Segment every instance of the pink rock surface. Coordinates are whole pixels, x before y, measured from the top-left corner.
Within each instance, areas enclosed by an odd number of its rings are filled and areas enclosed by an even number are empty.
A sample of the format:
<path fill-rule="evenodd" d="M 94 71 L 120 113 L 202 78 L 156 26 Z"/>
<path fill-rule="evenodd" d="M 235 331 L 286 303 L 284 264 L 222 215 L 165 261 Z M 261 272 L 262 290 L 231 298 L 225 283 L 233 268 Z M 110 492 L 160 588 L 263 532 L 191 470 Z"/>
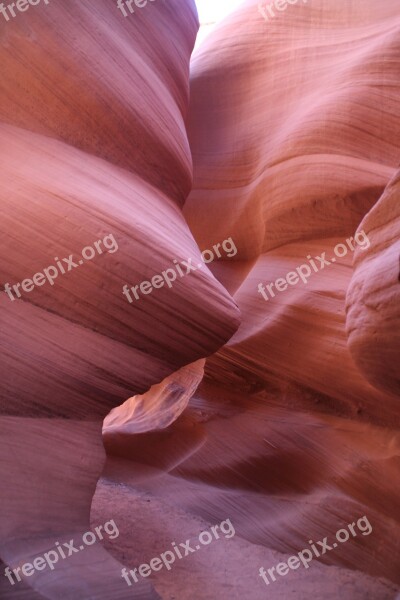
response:
<path fill-rule="evenodd" d="M 396 170 L 399 154 L 399 16 L 397 3 L 389 1 L 377 11 L 376 2 L 314 2 L 290 7 L 267 23 L 259 16 L 256 2 L 248 2 L 215 30 L 196 52 L 192 61 L 191 100 L 188 127 L 194 163 L 194 186 L 183 211 L 201 249 L 231 235 L 239 249 L 236 258 L 209 265 L 218 278 L 233 295 L 242 313 L 242 324 L 224 348 L 207 360 L 205 379 L 179 419 L 166 431 L 133 441 L 135 470 L 131 470 L 131 485 L 215 523 L 229 517 L 247 542 L 282 552 L 287 556 L 357 520 L 357 516 L 367 515 L 374 527 L 371 536 L 355 538 L 319 560 L 328 564 L 345 566 L 399 584 L 398 507 L 400 500 L 399 427 L 400 407 L 396 384 L 399 361 L 397 334 L 399 321 L 395 258 L 399 217 L 390 202 L 396 203 Z M 258 283 L 271 283 L 324 252 L 331 263 L 308 278 L 265 301 L 257 290 Z M 363 231 L 371 238 L 341 258 L 334 255 L 334 248 Z M 256 582 L 246 591 L 250 598 L 279 597 L 278 587 L 258 588 Z M 373 591 L 368 583 L 362 582 L 364 597 L 394 597 L 395 590 Z M 173 438 L 182 455 L 174 469 L 166 458 Z M 324 579 L 311 586 L 317 597 L 325 596 Z M 115 481 L 127 480 L 129 469 L 121 468 Z M 151 444 L 152 454 L 148 481 L 144 475 Z M 308 597 L 301 587 L 296 589 L 294 598 Z M 365 295 L 371 291 L 373 307 L 369 306 Z M 188 447 L 188 431 L 193 431 L 192 446 Z M 112 478 L 113 456 L 106 474 Z M 285 598 L 291 593 L 283 582 Z M 219 597 L 230 598 L 228 589 Z M 121 444 L 119 457 L 127 450 Z"/>
<path fill-rule="evenodd" d="M 211 34 L 193 55 L 189 109 L 189 61 L 198 24 L 193 0 L 156 0 L 126 19 L 109 0 L 53 2 L 20 14 L 0 30 L 3 75 L 0 83 L 1 237 L 0 269 L 2 281 L 15 284 L 110 234 L 119 246 L 15 300 L 1 293 L 0 384 L 0 558 L 15 569 L 63 542 L 78 538 L 93 525 L 116 518 L 122 538 L 93 546 L 13 587 L 1 577 L 0 596 L 12 600 L 124 600 L 128 598 L 233 599 L 331 598 L 393 600 L 398 586 L 400 474 L 398 203 L 400 20 L 397 1 L 349 0 L 297 2 L 265 23 L 255 0 L 249 0 Z M 170 571 L 128 587 L 121 577 L 122 565 L 134 568 L 169 548 L 172 541 L 229 517 L 236 527 L 235 545 L 226 544 Z M 372 525 L 371 536 L 356 535 L 308 569 L 266 588 L 257 573 L 262 563 L 267 568 L 365 515 Z M 122 293 L 123 285 L 134 286 L 188 258 L 200 266 L 202 250 L 231 237 L 239 250 L 130 303 Z M 257 290 L 325 252 L 331 264 L 267 300 Z M 332 249 L 364 233 L 370 242 L 339 258 Z"/>
<path fill-rule="evenodd" d="M 205 360 L 201 359 L 195 363 L 187 366 L 167 377 L 164 381 L 151 387 L 149 391 L 142 395 L 138 395 L 129 399 L 122 405 L 112 410 L 104 421 L 103 433 L 108 434 L 115 432 L 127 434 L 143 433 L 157 429 L 163 429 L 169 426 L 181 415 L 200 383 L 204 375 Z"/>
<path fill-rule="evenodd" d="M 400 21 L 396 3 L 388 1 L 378 12 L 374 1 L 348 3 L 319 1 L 289 7 L 267 23 L 249 0 L 206 39 L 192 59 L 191 106 L 188 125 L 194 163 L 194 188 L 183 211 L 200 247 L 208 247 L 216 240 L 231 234 L 239 251 L 229 265 L 220 261 L 213 271 L 234 296 L 242 312 L 242 325 L 224 349 L 207 366 L 223 385 L 230 385 L 233 369 L 238 368 L 245 381 L 252 377 L 262 386 L 268 381 L 278 385 L 284 399 L 288 389 L 300 404 L 308 404 L 304 391 L 321 400 L 320 406 L 341 415 L 399 425 L 400 407 L 397 396 L 373 388 L 349 351 L 346 333 L 345 297 L 353 274 L 354 251 L 339 259 L 333 253 L 334 248 L 363 228 L 362 218 L 375 206 L 395 172 L 399 157 L 398 40 Z M 312 275 L 306 283 L 300 282 L 265 302 L 256 287 L 276 280 L 323 253 L 337 261 Z M 397 228 L 398 217 L 390 210 L 382 209 L 389 227 Z M 393 366 L 399 357 L 397 344 L 389 344 Z M 358 248 L 359 262 L 372 251 Z M 391 283 L 393 280 L 395 247 L 392 243 Z M 393 307 L 392 332 L 399 316 Z M 360 327 L 356 336 L 369 335 Z M 206 227 L 211 218 L 214 226 Z"/>
<path fill-rule="evenodd" d="M 90 504 L 106 458 L 101 437 L 102 422 L 108 411 L 136 394 L 143 393 L 183 366 L 212 354 L 228 340 L 239 324 L 238 310 L 230 296 L 205 266 L 176 281 L 173 288 L 158 289 L 130 304 L 122 292 L 124 284 L 135 285 L 172 266 L 174 260 L 201 260 L 200 253 L 179 208 L 188 193 L 192 175 L 191 159 L 184 122 L 187 109 L 189 59 L 198 25 L 193 1 L 156 2 L 130 20 L 123 19 L 113 2 L 101 0 L 94 5 L 75 1 L 42 5 L 1 26 L 3 75 L 0 87 L 1 143 L 1 274 L 3 283 L 21 283 L 64 257 L 81 255 L 82 249 L 111 233 L 119 249 L 104 253 L 49 282 L 17 297 L 1 293 L 0 453 L 2 486 L 0 530 L 0 557 L 15 569 L 54 547 L 89 530 Z M 98 544 L 70 557 L 53 570 L 36 571 L 24 586 L 8 584 L 6 597 L 31 598 L 32 588 L 43 598 L 123 600 L 133 595 L 121 577 L 121 565 Z M 135 587 L 134 598 L 158 598 L 148 581 Z"/>
<path fill-rule="evenodd" d="M 347 317 L 346 321 L 349 347 L 356 363 L 368 381 L 378 388 L 400 397 L 400 332 L 398 327 L 400 319 L 400 180 L 398 172 L 386 189 L 381 199 L 366 216 L 360 225 L 368 234 L 372 244 L 367 253 L 356 253 L 355 270 L 347 292 Z"/>

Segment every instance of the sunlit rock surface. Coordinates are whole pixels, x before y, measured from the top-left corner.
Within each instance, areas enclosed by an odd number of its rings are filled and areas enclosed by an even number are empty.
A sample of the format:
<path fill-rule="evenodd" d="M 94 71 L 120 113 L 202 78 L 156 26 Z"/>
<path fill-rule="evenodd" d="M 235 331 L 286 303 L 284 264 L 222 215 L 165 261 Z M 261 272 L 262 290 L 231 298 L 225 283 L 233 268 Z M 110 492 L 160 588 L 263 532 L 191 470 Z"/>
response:
<path fill-rule="evenodd" d="M 188 128 L 194 163 L 194 188 L 183 211 L 201 249 L 231 235 L 239 249 L 236 257 L 209 265 L 216 276 L 233 295 L 243 315 L 240 327 L 224 348 L 207 360 L 205 378 L 182 415 L 165 432 L 145 435 L 142 458 L 137 454 L 138 440 L 133 441 L 135 469 L 123 465 L 115 478 L 215 523 L 230 517 L 242 540 L 289 555 L 309 546 L 309 540 L 335 539 L 335 532 L 365 515 L 373 526 L 370 535 L 360 534 L 319 558 L 320 563 L 341 566 L 331 597 L 357 597 L 357 590 L 346 585 L 347 569 L 355 570 L 360 593 L 366 597 L 393 599 L 399 580 L 399 562 L 400 445 L 398 377 L 399 355 L 398 336 L 399 324 L 397 276 L 398 256 L 397 170 L 400 153 L 399 51 L 400 17 L 397 2 L 348 1 L 317 1 L 293 4 L 266 23 L 251 0 L 219 26 L 197 50 L 192 60 L 191 99 Z M 260 566 L 273 567 L 279 559 L 253 563 L 254 580 L 246 589 L 246 598 L 294 598 L 323 597 L 327 593 L 325 577 L 310 569 L 293 591 L 286 576 L 267 588 L 257 574 Z M 307 278 L 265 300 L 258 290 L 259 282 L 267 285 L 320 255 L 330 262 Z M 356 238 L 361 242 L 338 258 L 333 248 Z M 359 572 L 375 577 L 382 587 L 375 591 Z M 220 587 L 216 597 L 235 597 L 235 591 Z M 174 462 L 167 460 L 174 436 Z M 183 460 L 173 468 L 177 447 Z M 147 449 L 152 445 L 150 467 Z M 193 442 L 188 448 L 188 431 Z"/>
<path fill-rule="evenodd" d="M 112 233 L 119 250 L 105 253 L 14 301 L 1 293 L 0 558 L 14 568 L 114 517 L 121 537 L 99 543 L 14 587 L 0 576 L 0 596 L 14 600 L 119 600 L 156 597 L 202 600 L 310 599 L 394 600 L 399 583 L 400 449 L 398 375 L 398 211 L 400 19 L 397 1 L 321 0 L 294 3 L 266 22 L 254 0 L 249 0 L 210 35 L 193 57 L 189 108 L 189 60 L 198 25 L 192 0 L 156 0 L 127 19 L 107 0 L 89 4 L 74 0 L 35 7 L 1 28 L 0 136 L 1 184 L 1 277 L 13 285 Z M 129 588 L 121 577 L 122 565 L 132 569 L 228 517 L 235 526 L 236 537 L 216 543 Z M 267 569 L 353 522 L 364 516 L 371 522 L 371 533 L 357 535 L 312 563 L 266 587 L 259 575 L 261 565 Z M 201 251 L 231 236 L 239 250 L 129 304 L 121 289 L 152 278 L 182 259 L 200 263 Z M 324 253 L 330 264 L 265 301 L 258 289 Z M 363 232 L 369 241 L 337 258 L 332 249 Z"/>

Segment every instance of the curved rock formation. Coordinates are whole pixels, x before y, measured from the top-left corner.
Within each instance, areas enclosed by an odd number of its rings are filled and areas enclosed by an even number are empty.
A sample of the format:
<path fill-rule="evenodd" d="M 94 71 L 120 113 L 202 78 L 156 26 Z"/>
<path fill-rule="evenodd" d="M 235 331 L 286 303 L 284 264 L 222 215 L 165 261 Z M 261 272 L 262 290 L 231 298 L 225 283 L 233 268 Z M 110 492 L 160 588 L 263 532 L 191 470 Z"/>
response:
<path fill-rule="evenodd" d="M 266 21 L 257 0 L 248 0 L 207 38 L 193 56 L 189 104 L 189 59 L 198 25 L 193 0 L 156 0 L 125 18 L 112 1 L 44 3 L 2 26 L 0 102 L 1 216 L 0 266 L 6 292 L 1 294 L 0 451 L 1 462 L 0 557 L 12 570 L 89 530 L 93 496 L 96 519 L 121 521 L 119 543 L 94 544 L 50 569 L 36 572 L 17 585 L 1 578 L 0 595 L 13 600 L 118 600 L 159 597 L 241 599 L 306 597 L 393 600 L 398 585 L 400 474 L 398 347 L 398 204 L 400 17 L 396 0 L 378 6 L 375 0 L 320 0 L 289 2 Z M 121 576 L 122 565 L 133 568 L 168 549 L 178 538 L 227 519 L 234 523 L 237 539 L 212 552 L 211 572 L 202 564 L 205 549 L 175 569 L 128 587 Z M 318 558 L 320 563 L 265 588 L 258 568 L 268 568 L 362 518 L 371 525 Z M 208 264 L 199 249 L 217 249 L 230 238 L 237 251 Z M 58 276 L 36 277 L 52 264 Z M 88 259 L 81 250 L 90 247 L 98 252 Z M 196 267 L 179 273 L 184 264 Z"/>
<path fill-rule="evenodd" d="M 181 367 L 215 352 L 235 331 L 239 319 L 236 305 L 205 266 L 149 294 L 148 284 L 138 300 L 123 294 L 123 286 L 136 286 L 182 261 L 201 262 L 201 256 L 179 208 L 187 195 L 191 180 L 191 160 L 184 123 L 187 108 L 189 59 L 198 25 L 194 3 L 181 0 L 153 3 L 127 20 L 111 1 L 100 0 L 94 4 L 72 0 L 41 5 L 1 25 L 1 59 L 3 75 L 0 85 L 1 222 L 1 276 L 7 288 L 1 295 L 1 328 L 0 427 L 1 483 L 0 556 L 13 570 L 72 538 L 79 539 L 89 528 L 90 505 L 105 459 L 101 435 L 102 422 L 110 409 L 136 394 L 142 393 Z M 19 583 L 7 583 L 6 598 L 33 598 L 32 588 L 44 598 L 85 599 L 157 598 L 148 581 L 137 585 L 132 593 L 120 575 L 122 566 L 97 544 L 62 561 L 55 569 L 36 570 Z"/>
<path fill-rule="evenodd" d="M 400 59 L 399 46 L 400 18 L 396 1 L 390 0 L 378 8 L 373 0 L 354 2 L 320 0 L 294 3 L 265 23 L 254 1 L 248 1 L 205 40 L 192 59 L 191 102 L 188 125 L 194 165 L 194 186 L 183 212 L 200 247 L 211 247 L 216 242 L 231 235 L 239 251 L 236 257 L 210 265 L 211 270 L 233 295 L 242 313 L 242 324 L 225 347 L 206 361 L 206 376 L 183 415 L 162 435 L 151 434 L 152 466 L 166 468 L 163 477 L 153 470 L 151 480 L 131 480 L 134 485 L 215 523 L 229 517 L 243 539 L 290 555 L 307 546 L 309 540 L 321 540 L 365 514 L 374 528 L 371 537 L 360 535 L 319 560 L 399 582 L 399 552 L 395 541 L 399 535 L 399 400 L 396 385 L 398 358 L 398 291 L 395 286 L 398 215 L 388 202 L 395 202 L 397 181 L 392 179 L 398 166 L 400 121 L 399 86 Z M 168 430 L 181 452 L 181 462 L 172 470 L 165 457 L 168 447 Z M 383 586 L 376 593 L 363 581 L 365 597 L 393 598 L 396 592 Z M 323 582 L 314 580 L 310 570 L 313 594 L 324 596 Z M 197 429 L 190 453 L 185 440 L 190 427 Z M 264 298 L 258 286 L 274 282 L 273 293 Z M 257 598 L 262 591 L 255 582 L 246 595 Z M 305 587 L 296 587 L 296 598 L 310 597 Z M 304 265 L 310 270 L 303 281 L 296 270 Z M 139 458 L 136 450 L 135 461 L 146 465 L 147 451 Z M 281 598 L 276 587 L 268 587 L 271 597 Z M 348 339 L 346 332 L 346 296 L 348 292 Z M 298 281 L 283 281 L 293 271 Z M 341 597 L 342 587 L 332 597 Z"/>
<path fill-rule="evenodd" d="M 284 394 L 288 382 L 302 404 L 307 390 L 320 397 L 323 405 L 339 414 L 382 423 L 399 422 L 400 407 L 396 397 L 374 389 L 356 366 L 348 349 L 345 328 L 345 297 L 353 272 L 353 255 L 368 256 L 368 238 L 354 242 L 358 227 L 368 233 L 361 221 L 379 199 L 398 165 L 400 117 L 397 91 L 400 58 L 398 48 L 400 20 L 395 2 L 387 2 L 380 12 L 373 1 L 349 3 L 320 1 L 290 6 L 266 23 L 250 0 L 215 30 L 197 51 L 192 61 L 191 108 L 188 126 L 195 168 L 194 187 L 183 212 L 200 246 L 205 247 L 230 234 L 238 247 L 238 255 L 228 264 L 220 260 L 214 273 L 234 295 L 242 313 L 242 325 L 228 344 L 207 366 L 221 383 L 229 385 L 232 369 L 238 367 L 247 379 L 251 375 L 263 385 L 266 380 L 278 385 Z M 305 263 L 312 273 L 291 286 L 287 283 L 264 297 L 257 288 L 285 277 Z M 392 210 L 382 209 L 392 229 L 397 218 Z M 343 257 L 333 253 L 338 244 L 346 244 Z M 317 261 L 322 255 L 329 264 Z M 351 237 L 354 250 L 346 243 Z M 206 227 L 211 218 L 214 228 Z M 392 259 L 391 282 L 395 267 Z"/>
<path fill-rule="evenodd" d="M 355 271 L 347 292 L 347 331 L 350 349 L 356 363 L 368 381 L 378 388 L 400 397 L 400 332 L 398 327 L 400 320 L 400 177 L 398 172 L 386 189 L 381 199 L 366 216 L 360 225 L 367 233 L 372 243 L 366 253 L 357 252 L 355 259 Z"/>
<path fill-rule="evenodd" d="M 103 433 L 108 434 L 116 433 L 133 434 L 144 433 L 150 431 L 164 429 L 170 425 L 181 415 L 200 383 L 204 375 L 204 368 L 205 360 L 203 359 L 191 365 L 186 366 L 169 376 L 162 382 L 151 387 L 147 393 L 130 398 L 122 405 L 112 410 L 104 421 Z"/>

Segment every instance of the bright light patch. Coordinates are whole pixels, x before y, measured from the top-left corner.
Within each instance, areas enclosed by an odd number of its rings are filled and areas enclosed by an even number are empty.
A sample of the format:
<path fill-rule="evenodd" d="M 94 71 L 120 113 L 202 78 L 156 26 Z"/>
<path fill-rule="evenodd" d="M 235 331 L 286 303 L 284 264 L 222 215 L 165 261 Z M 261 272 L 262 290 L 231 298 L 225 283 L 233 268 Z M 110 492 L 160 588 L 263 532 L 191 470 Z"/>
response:
<path fill-rule="evenodd" d="M 202 23 L 214 23 L 222 19 L 243 2 L 243 0 L 196 0 L 196 4 L 198 9 L 200 21 Z"/>
<path fill-rule="evenodd" d="M 212 29 L 214 24 L 221 20 L 236 9 L 244 0 L 196 0 L 197 7 L 201 26 L 198 35 L 196 43 L 196 47 L 200 45 L 204 38 L 209 34 Z"/>

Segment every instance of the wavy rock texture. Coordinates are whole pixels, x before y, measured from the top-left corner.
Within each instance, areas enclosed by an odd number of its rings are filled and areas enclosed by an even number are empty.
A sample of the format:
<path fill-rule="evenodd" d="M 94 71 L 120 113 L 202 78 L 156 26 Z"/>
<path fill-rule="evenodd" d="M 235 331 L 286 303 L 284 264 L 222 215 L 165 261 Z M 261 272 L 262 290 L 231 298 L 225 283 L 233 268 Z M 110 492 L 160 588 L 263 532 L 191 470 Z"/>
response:
<path fill-rule="evenodd" d="M 393 600 L 399 580 L 399 413 L 397 364 L 398 292 L 394 284 L 398 196 L 400 24 L 397 0 L 378 5 L 374 0 L 318 0 L 290 5 L 266 23 L 253 0 L 249 0 L 207 39 L 193 57 L 189 112 L 189 59 L 198 24 L 192 0 L 157 0 L 125 19 L 109 0 L 89 4 L 71 0 L 32 8 L 1 28 L 0 139 L 2 228 L 0 262 L 2 281 L 16 283 L 111 233 L 119 247 L 14 301 L 1 294 L 0 557 L 13 568 L 90 529 L 90 507 L 105 461 L 100 429 L 105 416 L 104 442 L 109 458 L 93 502 L 92 525 L 115 518 L 122 531 L 117 543 L 97 544 L 12 588 L 2 577 L 0 595 L 13 600 L 116 600 L 165 597 L 230 600 L 296 597 Z M 121 564 L 134 568 L 207 526 L 231 518 L 237 534 L 130 588 L 121 578 Z M 359 534 L 311 565 L 266 588 L 257 572 L 308 546 L 308 540 L 321 540 L 365 514 L 373 528 L 370 536 Z M 123 284 L 135 285 L 170 267 L 175 259 L 200 261 L 200 251 L 230 237 L 236 242 L 237 256 L 213 263 L 130 304 L 122 294 Z M 371 235 L 370 243 L 267 301 L 256 290 L 323 252 L 331 259 L 333 247 L 358 231 Z"/>
<path fill-rule="evenodd" d="M 381 199 L 367 215 L 360 226 L 366 231 L 371 241 L 371 245 L 367 253 L 356 253 L 355 271 L 347 292 L 347 305 L 348 311 L 346 323 L 350 349 L 355 361 L 367 379 L 378 388 L 400 396 L 400 333 L 398 325 L 400 320 L 400 178 L 398 173 L 387 187 Z"/>
<path fill-rule="evenodd" d="M 257 10 L 257 3 L 251 0 L 214 30 L 192 58 L 191 99 L 188 127 L 194 165 L 194 188 L 184 208 L 185 217 L 201 249 L 231 236 L 239 250 L 236 258 L 209 265 L 214 274 L 234 296 L 243 316 L 239 329 L 224 348 L 207 360 L 205 380 L 191 399 L 188 409 L 162 434 L 149 434 L 142 447 L 152 446 L 151 479 L 131 474 L 131 485 L 215 523 L 230 517 L 242 539 L 289 555 L 307 546 L 309 540 L 321 540 L 365 514 L 374 528 L 370 536 L 359 535 L 319 559 L 324 563 L 354 569 L 399 584 L 399 537 L 400 457 L 398 374 L 399 363 L 398 252 L 398 178 L 394 178 L 399 161 L 400 103 L 400 16 L 397 2 L 317 0 L 290 6 L 267 23 Z M 272 282 L 324 252 L 332 264 L 265 301 L 257 290 L 258 284 Z M 251 598 L 310 597 L 306 582 L 298 580 L 295 590 L 283 579 L 266 589 L 258 577 L 259 562 L 253 562 L 254 579 L 243 594 Z M 395 585 L 374 590 L 360 574 L 356 585 L 364 598 L 395 598 Z M 333 248 L 364 230 L 370 240 L 341 258 L 334 256 Z M 328 594 L 323 577 L 310 569 L 306 578 L 317 598 Z M 344 587 L 345 569 L 341 569 L 332 597 L 357 597 L 357 590 Z M 172 469 L 166 457 L 172 436 L 183 460 Z M 214 597 L 239 598 L 240 593 L 220 587 Z M 147 451 L 135 462 L 147 465 Z M 187 445 L 188 431 L 193 431 L 191 448 Z M 129 466 L 115 480 L 129 476 Z M 157 471 L 161 466 L 169 471 L 160 477 Z M 278 563 L 271 558 L 265 569 Z"/>
<path fill-rule="evenodd" d="M 195 187 L 185 207 L 185 215 L 201 247 L 230 233 L 238 246 L 241 260 L 226 266 L 221 262 L 215 272 L 234 294 L 243 314 L 241 327 L 222 352 L 207 364 L 217 373 L 231 374 L 221 363 L 251 371 L 258 380 L 289 381 L 301 391 L 306 388 L 330 398 L 331 408 L 342 414 L 388 424 L 400 415 L 397 397 L 374 390 L 350 357 L 345 331 L 345 295 L 353 273 L 353 252 L 311 276 L 307 284 L 300 283 L 266 301 L 257 291 L 258 282 L 271 282 L 325 251 L 328 259 L 333 256 L 333 247 L 354 235 L 364 216 L 375 206 L 394 173 L 399 156 L 398 134 L 400 125 L 398 97 L 399 37 L 400 17 L 393 2 L 389 2 L 377 13 L 375 2 L 332 3 L 320 1 L 308 7 L 298 3 L 266 24 L 250 1 L 204 42 L 193 59 L 192 100 L 189 127 L 195 167 Z M 386 233 L 387 245 L 395 240 L 396 213 L 381 208 L 392 234 Z M 372 249 L 357 249 L 358 260 L 366 259 Z M 212 231 L 204 225 L 211 216 L 215 225 Z M 371 210 L 364 223 L 374 218 Z"/>
<path fill-rule="evenodd" d="M 155 423 L 158 429 L 164 429 L 174 422 L 184 410 L 203 378 L 205 361 L 202 359 L 191 365 L 186 366 L 169 376 L 159 384 L 152 386 L 147 393 L 130 398 L 122 405 L 112 410 L 104 421 L 104 433 L 109 434 L 116 433 L 133 434 L 144 433 L 155 429 Z"/>
<path fill-rule="evenodd" d="M 0 87 L 1 228 L 1 280 L 13 285 L 56 263 L 56 257 L 79 256 L 83 248 L 112 233 L 119 249 L 103 253 L 87 263 L 16 299 L 1 293 L 1 411 L 0 426 L 1 482 L 0 557 L 14 569 L 60 543 L 78 538 L 89 529 L 90 505 L 105 458 L 101 435 L 102 421 L 112 407 L 147 390 L 185 365 L 213 353 L 228 340 L 239 324 L 238 310 L 229 295 L 205 267 L 176 282 L 172 293 L 165 287 L 130 304 L 121 292 L 123 284 L 134 285 L 172 266 L 175 259 L 200 261 L 200 253 L 179 209 L 191 187 L 192 167 L 184 120 L 187 109 L 189 59 L 198 26 L 194 3 L 180 0 L 153 3 L 126 20 L 111 1 L 100 0 L 94 4 L 71 1 L 38 6 L 1 25 L 1 52 L 2 76 Z M 63 561 L 55 571 L 43 570 L 18 585 L 2 581 L 2 597 L 33 599 L 35 589 L 41 598 L 86 599 L 158 598 L 146 580 L 130 591 L 120 574 L 122 566 L 98 544 Z M 159 415 L 154 411 L 153 428 L 160 423 Z"/>

